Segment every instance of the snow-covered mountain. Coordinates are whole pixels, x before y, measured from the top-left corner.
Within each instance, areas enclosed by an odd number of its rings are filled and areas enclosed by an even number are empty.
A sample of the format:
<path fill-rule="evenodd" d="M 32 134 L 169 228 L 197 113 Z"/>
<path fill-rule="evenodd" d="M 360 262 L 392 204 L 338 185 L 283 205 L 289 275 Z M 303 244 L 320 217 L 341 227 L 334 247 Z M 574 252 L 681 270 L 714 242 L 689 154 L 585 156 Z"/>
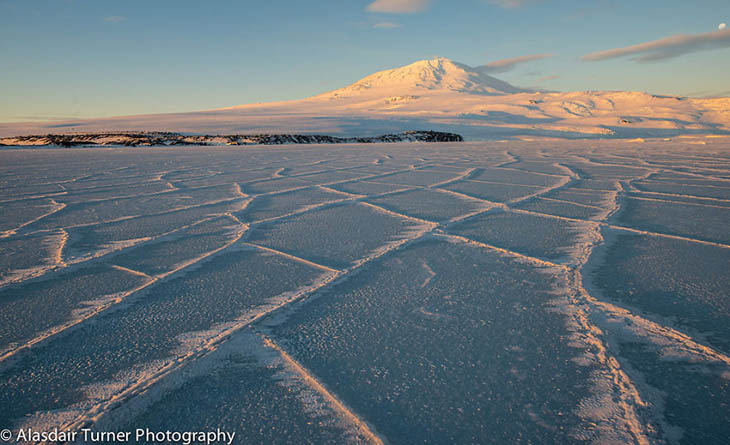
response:
<path fill-rule="evenodd" d="M 441 92 L 454 92 L 472 94 L 497 95 L 520 93 L 526 91 L 483 73 L 478 68 L 474 68 L 443 58 L 438 58 L 431 60 L 424 60 L 402 67 L 378 72 L 366 77 L 351 85 L 316 97 L 317 98 L 332 99 L 362 97 L 379 97 L 391 95 L 418 94 L 425 94 Z"/>
<path fill-rule="evenodd" d="M 30 134 L 106 131 L 170 131 L 209 134 L 252 134 L 269 133 L 330 134 L 340 136 L 370 136 L 414 130 L 431 130 L 458 133 L 469 139 L 493 139 L 518 136 L 585 137 L 671 137 L 684 134 L 730 134 L 730 98 L 701 99 L 653 95 L 637 92 L 594 91 L 578 92 L 545 92 L 522 89 L 488 75 L 479 68 L 473 68 L 442 57 L 372 74 L 346 87 L 301 100 L 245 105 L 200 112 L 133 116 L 49 123 L 0 124 L 0 137 Z"/>

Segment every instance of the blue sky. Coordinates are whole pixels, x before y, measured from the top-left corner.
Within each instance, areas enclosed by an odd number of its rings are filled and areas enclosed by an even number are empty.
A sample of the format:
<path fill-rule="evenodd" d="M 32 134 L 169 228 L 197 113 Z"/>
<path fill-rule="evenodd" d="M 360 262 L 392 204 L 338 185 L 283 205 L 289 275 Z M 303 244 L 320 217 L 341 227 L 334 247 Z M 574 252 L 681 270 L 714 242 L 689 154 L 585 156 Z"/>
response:
<path fill-rule="evenodd" d="M 730 21 L 729 0 L 647 0 L 638 1 L 609 0 L 274 0 L 270 1 L 228 0 L 193 1 L 181 0 L 0 0 L 0 122 L 91 117 L 210 109 L 248 103 L 302 98 L 350 84 L 369 73 L 440 55 L 472 66 L 532 55 L 551 55 L 519 63 L 495 76 L 515 84 L 559 90 L 634 90 L 677 95 L 730 95 L 730 34 L 718 30 L 719 24 Z M 621 49 L 681 34 L 691 36 L 635 49 Z M 585 56 L 615 48 L 619 52 L 597 56 L 598 60 L 584 60 Z M 659 54 L 658 60 L 636 61 L 646 55 Z"/>

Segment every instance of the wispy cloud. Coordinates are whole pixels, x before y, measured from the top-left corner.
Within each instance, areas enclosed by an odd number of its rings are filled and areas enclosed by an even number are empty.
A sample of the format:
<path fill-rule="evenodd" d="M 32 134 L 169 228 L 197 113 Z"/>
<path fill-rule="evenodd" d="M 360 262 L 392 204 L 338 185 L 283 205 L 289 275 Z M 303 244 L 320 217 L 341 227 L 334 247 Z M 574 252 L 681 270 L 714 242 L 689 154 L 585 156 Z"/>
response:
<path fill-rule="evenodd" d="M 654 62 L 674 58 L 686 54 L 705 50 L 730 47 L 730 28 L 713 32 L 689 35 L 685 34 L 675 35 L 662 39 L 630 46 L 591 53 L 583 56 L 580 60 L 589 61 L 599 61 L 633 55 L 637 55 L 632 60 L 639 62 Z"/>
<path fill-rule="evenodd" d="M 75 120 L 80 118 L 79 113 L 72 114 L 62 115 L 47 113 L 38 113 L 34 115 L 23 115 L 11 116 L 14 120 L 23 121 L 56 121 Z"/>
<path fill-rule="evenodd" d="M 501 73 L 509 71 L 515 68 L 517 65 L 537 60 L 553 57 L 553 54 L 535 54 L 533 55 L 529 55 L 505 59 L 494 61 L 480 67 L 479 67 L 483 72 L 492 73 Z"/>
<path fill-rule="evenodd" d="M 397 23 L 391 22 L 379 22 L 381 23 L 377 23 L 373 24 L 373 28 L 384 28 L 388 29 L 399 28 L 401 25 Z"/>
<path fill-rule="evenodd" d="M 110 23 L 118 23 L 126 20 L 126 17 L 122 16 L 108 16 L 104 18 L 104 21 Z"/>
<path fill-rule="evenodd" d="M 719 91 L 711 93 L 703 97 L 709 98 L 724 97 L 730 97 L 730 90 L 725 90 L 727 91 Z"/>
<path fill-rule="evenodd" d="M 400 14 L 413 13 L 422 11 L 429 7 L 430 0 L 376 0 L 369 4 L 366 9 L 371 12 L 391 13 Z"/>
<path fill-rule="evenodd" d="M 702 90 L 696 91 L 686 92 L 681 95 L 689 97 L 709 98 L 726 97 L 730 97 L 730 90 Z"/>
<path fill-rule="evenodd" d="M 539 79 L 538 80 L 539 83 L 558 79 L 561 76 L 557 75 L 550 75 L 548 76 L 543 77 Z"/>
<path fill-rule="evenodd" d="M 542 0 L 488 0 L 490 3 L 506 9 L 512 9 L 519 8 L 523 6 L 531 4 L 540 2 Z"/>

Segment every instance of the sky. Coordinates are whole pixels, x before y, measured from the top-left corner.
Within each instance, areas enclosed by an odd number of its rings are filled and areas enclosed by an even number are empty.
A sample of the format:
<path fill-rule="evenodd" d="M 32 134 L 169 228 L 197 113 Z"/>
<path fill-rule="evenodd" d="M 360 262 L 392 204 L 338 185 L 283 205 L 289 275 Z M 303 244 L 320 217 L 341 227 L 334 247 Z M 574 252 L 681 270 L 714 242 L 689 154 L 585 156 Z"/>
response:
<path fill-rule="evenodd" d="M 339 0 L 153 0 L 0 0 L 0 122 L 73 119 L 138 114 L 203 110 L 251 103 L 300 99 L 348 85 L 373 72 L 439 56 L 472 66 L 482 66 L 496 77 L 519 86 L 561 91 L 626 90 L 681 96 L 730 96 L 730 28 L 730 0 Z"/>

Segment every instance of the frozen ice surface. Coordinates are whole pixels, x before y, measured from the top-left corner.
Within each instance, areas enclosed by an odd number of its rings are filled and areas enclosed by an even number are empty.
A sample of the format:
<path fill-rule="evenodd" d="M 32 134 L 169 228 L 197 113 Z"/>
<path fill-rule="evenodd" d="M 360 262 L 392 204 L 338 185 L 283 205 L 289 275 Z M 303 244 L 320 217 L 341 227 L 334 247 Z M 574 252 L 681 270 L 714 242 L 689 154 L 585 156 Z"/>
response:
<path fill-rule="evenodd" d="M 535 257 L 555 260 L 563 258 L 583 240 L 582 235 L 585 229 L 580 222 L 567 221 L 538 215 L 496 211 L 491 213 L 480 215 L 450 227 L 449 232 L 491 245 L 497 246 L 523 254 Z"/>
<path fill-rule="evenodd" d="M 643 181 L 634 183 L 637 189 L 647 192 L 675 195 L 679 194 L 690 195 L 701 197 L 714 198 L 726 200 L 730 200 L 730 181 L 725 182 L 709 181 L 696 181 L 690 182 L 685 179 L 681 179 L 676 182 L 653 182 Z"/>
<path fill-rule="evenodd" d="M 0 202 L 0 233 L 14 231 L 31 222 L 48 214 L 61 207 L 58 203 L 49 198 L 43 199 L 34 199 Z"/>
<path fill-rule="evenodd" d="M 297 395 L 285 387 L 276 384 L 278 370 L 265 367 L 257 367 L 233 357 L 230 364 L 204 376 L 193 379 L 178 390 L 169 394 L 143 415 L 136 418 L 126 427 L 122 427 L 119 431 L 129 431 L 140 425 L 147 425 L 154 431 L 206 431 L 220 429 L 227 432 L 235 432 L 237 437 L 244 438 L 246 443 L 279 443 L 283 436 L 297 439 L 301 443 L 322 443 L 334 441 L 340 437 L 334 425 L 321 425 L 319 419 L 313 420 L 306 416 Z"/>
<path fill-rule="evenodd" d="M 540 192 L 543 188 L 539 186 L 533 186 L 475 180 L 464 180 L 447 185 L 443 188 L 465 194 L 465 195 L 496 202 L 507 202 L 533 195 Z"/>
<path fill-rule="evenodd" d="M 369 202 L 377 204 L 393 211 L 435 222 L 444 222 L 458 217 L 472 214 L 490 208 L 487 204 L 461 196 L 449 194 L 442 191 L 430 189 L 418 189 L 369 199 Z"/>
<path fill-rule="evenodd" d="M 550 174 L 555 175 L 565 175 L 566 173 L 565 169 L 560 167 L 556 162 L 542 162 L 518 160 L 519 161 L 509 162 L 504 164 L 505 167 L 521 170 L 526 172 Z"/>
<path fill-rule="evenodd" d="M 55 233 L 45 233 L 13 238 L 0 239 L 0 277 L 0 285 L 32 277 L 56 265 L 59 260 L 56 256 L 64 236 L 62 232 Z"/>
<path fill-rule="evenodd" d="M 332 185 L 331 188 L 353 194 L 366 195 L 375 195 L 410 189 L 408 186 L 383 183 L 376 180 L 370 180 L 368 181 L 349 182 Z"/>
<path fill-rule="evenodd" d="M 82 204 L 94 201 L 108 200 L 126 198 L 132 198 L 142 196 L 149 196 L 169 192 L 175 189 L 169 182 L 153 181 L 139 184 L 135 181 L 131 184 L 127 183 L 120 186 L 105 186 L 97 187 L 68 194 L 68 190 L 63 194 L 54 197 L 56 201 L 69 205 L 78 203 Z"/>
<path fill-rule="evenodd" d="M 485 168 L 479 170 L 469 178 L 484 181 L 523 185 L 529 185 L 545 187 L 555 185 L 561 182 L 560 176 L 553 176 L 533 173 L 516 169 L 496 168 Z M 563 171 L 563 176 L 566 174 Z"/>
<path fill-rule="evenodd" d="M 703 145 L 664 141 L 524 141 L 429 144 L 318 145 L 269 147 L 175 147 L 0 151 L 0 427 L 127 429 L 137 427 L 178 430 L 221 428 L 236 432 L 240 443 L 586 442 L 609 443 L 723 443 L 730 433 L 730 294 L 730 231 L 730 149 L 724 140 L 707 139 Z"/>
<path fill-rule="evenodd" d="M 96 305 L 103 304 L 105 298 L 112 298 L 121 293 L 131 290 L 147 281 L 146 278 L 107 266 L 99 265 L 53 276 L 51 279 L 44 279 L 0 290 L 0 316 L 3 320 L 0 324 L 0 351 L 4 352 L 14 345 L 18 346 L 49 329 L 59 326 L 76 318 L 85 311 L 93 310 Z"/>
<path fill-rule="evenodd" d="M 235 214 L 240 219 L 247 222 L 251 222 L 269 219 L 279 217 L 298 211 L 305 210 L 314 206 L 330 202 L 341 201 L 350 197 L 348 194 L 328 191 L 317 188 L 310 188 L 301 190 L 258 196 L 243 210 Z"/>
<path fill-rule="evenodd" d="M 345 170 L 335 170 L 333 171 L 309 174 L 298 175 L 297 179 L 315 184 L 326 184 L 340 182 L 368 176 L 372 176 L 365 172 L 361 172 Z"/>
<path fill-rule="evenodd" d="M 241 188 L 246 194 L 255 195 L 292 190 L 308 187 L 312 185 L 310 182 L 304 181 L 297 178 L 283 178 L 281 179 L 269 179 L 247 183 L 242 183 Z"/>
<path fill-rule="evenodd" d="M 581 354 L 568 344 L 569 333 L 560 314 L 549 310 L 553 277 L 550 273 L 523 264 L 492 251 L 440 241 L 428 241 L 413 246 L 370 266 L 368 274 L 360 274 L 328 291 L 324 296 L 305 306 L 274 331 L 289 351 L 355 410 L 371 421 L 377 430 L 396 443 L 475 443 L 529 437 L 534 441 L 554 440 L 571 442 L 573 430 L 581 423 L 574 409 L 588 393 L 590 367 L 582 367 L 572 361 Z"/>
<path fill-rule="evenodd" d="M 235 432 L 239 443 L 349 443 L 366 442 L 349 428 L 326 403 L 321 396 L 299 381 L 273 351 L 261 346 L 261 340 L 254 335 L 246 335 L 241 337 L 244 343 L 235 341 L 228 347 L 223 348 L 198 375 L 174 388 L 117 430 L 130 431 L 142 424 L 153 430 L 204 431 L 220 429 L 227 432 Z"/>
<path fill-rule="evenodd" d="M 717 444 L 726 443 L 730 433 L 730 379 L 725 366 L 699 365 L 691 362 L 667 360 L 650 347 L 639 343 L 623 343 L 620 348 L 622 357 L 627 365 L 636 369 L 646 380 L 646 384 L 665 393 L 664 408 L 665 422 L 677 429 L 670 437 L 676 442 L 690 444 L 694 443 Z"/>
<path fill-rule="evenodd" d="M 605 297 L 673 321 L 685 330 L 701 333 L 708 343 L 730 355 L 730 272 L 730 249 L 694 243 L 687 241 L 640 235 L 621 235 L 608 249 L 604 264 L 595 271 L 594 283 L 601 288 Z"/>
<path fill-rule="evenodd" d="M 110 263 L 150 275 L 157 275 L 171 272 L 187 262 L 192 261 L 210 252 L 223 247 L 235 238 L 233 222 L 230 218 L 224 216 L 201 222 L 162 238 L 125 250 L 109 259 Z"/>
<path fill-rule="evenodd" d="M 17 364 L 5 372 L 0 383 L 0 405 L 5 407 L 0 422 L 7 425 L 26 414 L 41 410 L 68 408 L 86 398 L 102 399 L 137 380 L 142 380 L 169 361 L 173 361 L 205 345 L 225 323 L 231 323 L 265 306 L 270 299 L 310 284 L 323 271 L 277 256 L 252 249 L 228 252 L 215 257 L 192 271 L 149 288 L 143 298 L 136 298 L 118 310 L 103 312 L 95 320 L 51 341 L 20 358 Z"/>
<path fill-rule="evenodd" d="M 70 229 L 66 252 L 70 258 L 97 256 L 116 249 L 115 244 L 128 242 L 133 246 L 137 241 L 152 239 L 162 236 L 205 219 L 227 213 L 240 210 L 243 206 L 243 200 L 233 200 L 217 204 L 206 204 L 182 210 L 178 210 L 154 215 L 140 216 L 122 220 Z"/>
<path fill-rule="evenodd" d="M 626 192 L 625 196 L 631 198 L 646 199 L 655 200 L 659 202 L 677 203 L 681 204 L 685 203 L 692 204 L 701 204 L 718 207 L 730 207 L 730 200 L 720 200 L 712 198 L 707 198 L 688 195 L 660 195 L 636 191 L 632 190 L 633 191 Z"/>
<path fill-rule="evenodd" d="M 585 189 L 580 189 L 571 187 L 567 187 L 564 189 L 559 189 L 543 196 L 551 199 L 560 200 L 585 205 L 607 208 L 613 205 L 612 199 L 615 193 L 608 191 L 604 191 Z"/>
<path fill-rule="evenodd" d="M 287 219 L 256 227 L 247 238 L 250 242 L 274 249 L 330 267 L 345 268 L 352 265 L 355 261 L 363 259 L 379 248 L 403 238 L 411 232 L 420 228 L 423 224 L 395 216 L 361 204 L 348 204 L 335 206 L 293 216 Z M 308 235 L 302 237 L 303 232 Z"/>
<path fill-rule="evenodd" d="M 88 225 L 108 221 L 120 220 L 131 217 L 172 211 L 187 208 L 191 206 L 228 200 L 241 197 L 233 192 L 231 186 L 221 186 L 201 189 L 188 189 L 177 192 L 173 192 L 150 195 L 144 192 L 141 196 L 97 200 L 86 203 L 71 204 L 53 214 L 27 226 L 25 230 L 47 230 L 59 227 L 67 227 Z"/>
<path fill-rule="evenodd" d="M 649 169 L 624 165 L 615 165 L 615 161 L 611 160 L 609 161 L 595 160 L 594 162 L 587 164 L 576 163 L 572 168 L 580 174 L 581 178 L 602 180 L 613 179 L 632 179 L 637 177 L 641 177 L 650 171 Z"/>
<path fill-rule="evenodd" d="M 618 220 L 621 224 L 639 229 L 695 238 L 708 241 L 730 244 L 730 207 L 718 206 L 686 202 L 679 203 L 657 200 L 628 197 L 623 204 L 623 210 L 618 216 Z"/>
<path fill-rule="evenodd" d="M 617 180 L 606 180 L 584 179 L 577 181 L 570 186 L 574 189 L 582 189 L 595 190 L 612 191 L 617 189 Z"/>
<path fill-rule="evenodd" d="M 671 172 L 660 172 L 649 175 L 649 179 L 642 181 L 642 183 L 656 182 L 665 183 L 670 183 L 694 185 L 706 185 L 722 187 L 730 187 L 730 181 L 720 180 L 718 178 L 710 179 L 701 175 L 697 175 Z"/>
<path fill-rule="evenodd" d="M 453 179 L 459 175 L 452 172 L 428 171 L 413 170 L 405 172 L 392 174 L 380 177 L 376 179 L 379 182 L 410 186 L 428 186 Z"/>
<path fill-rule="evenodd" d="M 533 212 L 578 219 L 585 219 L 587 220 L 594 219 L 606 213 L 606 209 L 596 206 L 589 205 L 549 198 L 536 198 L 517 205 L 516 207 Z"/>
<path fill-rule="evenodd" d="M 466 164 L 459 165 L 459 163 L 449 163 L 448 165 L 444 163 L 439 163 L 434 165 L 419 167 L 419 171 L 430 172 L 450 172 L 455 176 L 460 175 L 473 168 Z M 444 161 L 448 162 L 445 158 Z"/>

